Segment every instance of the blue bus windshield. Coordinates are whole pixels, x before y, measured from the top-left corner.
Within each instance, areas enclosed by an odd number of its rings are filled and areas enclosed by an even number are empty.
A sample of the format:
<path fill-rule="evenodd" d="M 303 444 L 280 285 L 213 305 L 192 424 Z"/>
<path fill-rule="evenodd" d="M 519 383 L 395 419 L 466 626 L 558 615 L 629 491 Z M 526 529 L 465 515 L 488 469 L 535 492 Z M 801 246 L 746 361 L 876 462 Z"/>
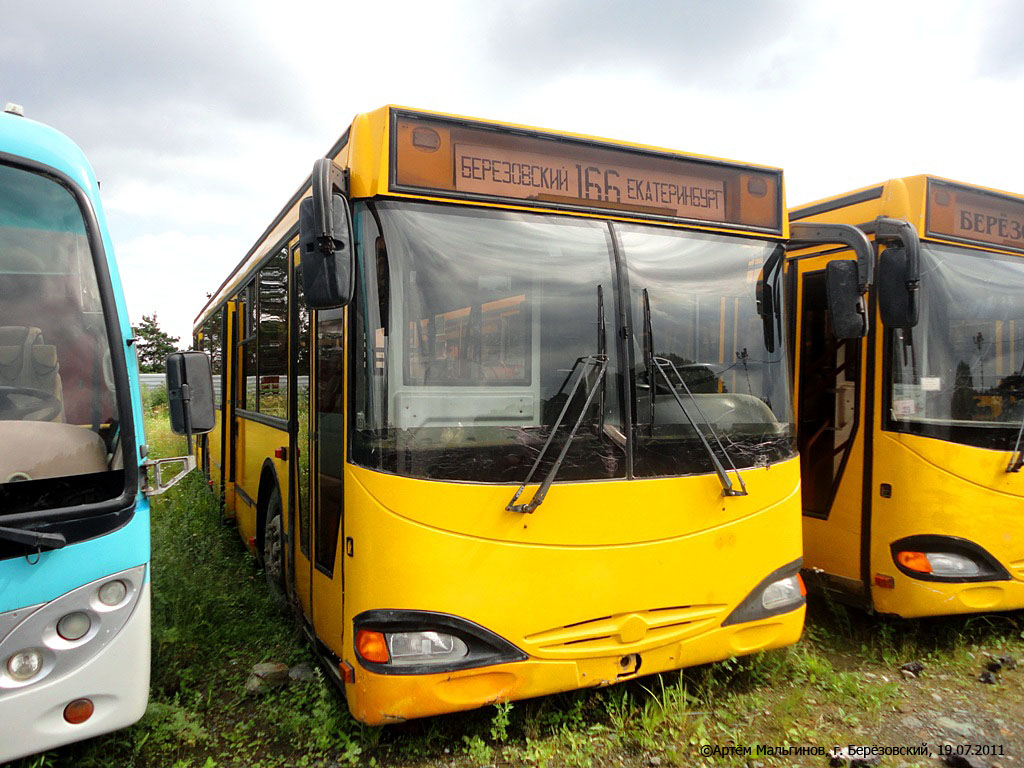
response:
<path fill-rule="evenodd" d="M 92 503 L 119 496 L 124 487 L 117 394 L 97 274 L 82 213 L 73 194 L 52 178 L 23 169 L 0 164 L 0 503 L 0 516 L 57 506 Z"/>

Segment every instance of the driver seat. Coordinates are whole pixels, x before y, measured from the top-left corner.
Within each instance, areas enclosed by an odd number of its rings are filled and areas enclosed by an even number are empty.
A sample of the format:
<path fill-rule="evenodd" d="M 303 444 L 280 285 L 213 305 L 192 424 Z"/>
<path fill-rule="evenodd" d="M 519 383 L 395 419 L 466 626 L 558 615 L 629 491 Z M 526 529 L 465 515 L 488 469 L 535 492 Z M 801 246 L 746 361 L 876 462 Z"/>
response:
<path fill-rule="evenodd" d="M 45 343 L 42 332 L 39 328 L 20 326 L 0 326 L 0 386 L 23 387 L 39 390 L 53 395 L 61 404 L 60 411 L 48 421 L 64 422 L 63 392 L 56 347 Z"/>

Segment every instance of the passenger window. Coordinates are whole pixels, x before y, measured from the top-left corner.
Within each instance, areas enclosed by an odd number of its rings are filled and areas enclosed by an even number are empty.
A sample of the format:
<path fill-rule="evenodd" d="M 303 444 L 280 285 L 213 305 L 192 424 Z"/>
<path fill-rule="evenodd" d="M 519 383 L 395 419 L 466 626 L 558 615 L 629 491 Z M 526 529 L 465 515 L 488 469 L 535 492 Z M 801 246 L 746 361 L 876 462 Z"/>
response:
<path fill-rule="evenodd" d="M 287 330 L 288 282 L 287 249 L 283 248 L 259 271 L 258 376 L 258 412 L 280 418 L 287 418 Z"/>

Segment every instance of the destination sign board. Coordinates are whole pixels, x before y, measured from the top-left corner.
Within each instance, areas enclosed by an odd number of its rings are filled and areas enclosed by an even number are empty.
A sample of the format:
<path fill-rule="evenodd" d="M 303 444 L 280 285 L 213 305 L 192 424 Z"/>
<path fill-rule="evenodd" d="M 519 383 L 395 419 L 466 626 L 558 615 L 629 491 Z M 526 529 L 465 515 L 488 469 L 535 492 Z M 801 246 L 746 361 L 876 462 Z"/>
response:
<path fill-rule="evenodd" d="M 1024 252 L 1024 200 L 1009 196 L 952 183 L 929 179 L 928 183 L 927 218 L 927 234 L 947 239 L 961 240 L 990 245 Z"/>
<path fill-rule="evenodd" d="M 392 190 L 541 206 L 620 211 L 627 215 L 716 224 L 781 233 L 781 172 L 650 151 L 625 148 L 600 143 L 405 113 L 397 115 L 392 125 Z"/>

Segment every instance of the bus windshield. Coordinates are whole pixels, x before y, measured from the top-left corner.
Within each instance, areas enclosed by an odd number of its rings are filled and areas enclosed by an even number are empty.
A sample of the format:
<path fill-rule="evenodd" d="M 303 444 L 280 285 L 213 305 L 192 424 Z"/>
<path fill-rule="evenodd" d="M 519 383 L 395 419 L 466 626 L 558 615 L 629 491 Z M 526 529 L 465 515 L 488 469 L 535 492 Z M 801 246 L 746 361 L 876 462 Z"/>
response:
<path fill-rule="evenodd" d="M 1024 262 L 1024 258 L 933 244 L 921 244 L 920 321 L 912 330 L 893 330 L 890 340 L 890 384 L 889 423 L 896 429 L 988 448 L 1011 450 L 1024 414 Z"/>
<path fill-rule="evenodd" d="M 50 177 L 0 164 L 0 516 L 101 501 L 119 496 L 124 486 L 117 401 L 108 340 L 97 277 L 82 212 L 70 191 Z"/>
<path fill-rule="evenodd" d="M 637 415 L 649 398 L 639 352 L 622 348 L 619 318 L 629 305 L 638 313 L 637 291 L 650 287 L 657 349 L 703 383 L 693 388 L 711 427 L 723 435 L 736 467 L 759 466 L 794 455 L 783 344 L 769 355 L 756 300 L 757 282 L 774 245 L 751 239 L 712 237 L 651 226 L 622 226 L 607 221 L 454 206 L 386 201 L 357 204 L 355 217 L 360 277 L 356 306 L 355 388 L 352 459 L 364 466 L 414 477 L 481 482 L 522 483 L 552 431 L 572 389 L 567 382 L 579 359 L 607 355 L 607 368 L 575 434 L 571 429 L 585 408 L 587 387 L 579 387 L 537 471 L 541 477 L 572 435 L 558 481 L 623 478 L 628 475 L 628 452 L 635 451 L 634 476 L 685 475 L 712 471 L 711 463 L 683 413 L 666 397 L 657 404 L 655 437 Z M 626 265 L 631 289 L 623 290 L 617 258 Z M 630 337 L 635 338 L 641 325 L 636 315 Z M 623 360 L 634 367 L 627 384 Z M 625 424 L 637 424 L 635 441 Z"/>
<path fill-rule="evenodd" d="M 779 337 L 771 353 L 765 343 L 765 320 L 758 311 L 757 281 L 767 281 L 761 291 L 777 291 L 780 268 L 765 276 L 765 267 L 778 245 L 751 239 L 708 235 L 646 226 L 620 226 L 620 238 L 630 281 L 637 402 L 635 470 L 638 476 L 674 475 L 713 469 L 693 426 L 672 395 L 669 378 L 659 374 L 649 358 L 653 356 L 671 362 L 691 395 L 683 405 L 702 431 L 712 430 L 721 437 L 729 460 L 737 467 L 761 466 L 795 455 L 787 365 L 781 337 L 782 316 L 768 318 L 768 331 Z M 649 328 L 644 328 L 642 291 L 648 291 Z M 781 301 L 770 302 L 781 313 Z M 648 354 L 642 354 L 647 333 Z"/>

